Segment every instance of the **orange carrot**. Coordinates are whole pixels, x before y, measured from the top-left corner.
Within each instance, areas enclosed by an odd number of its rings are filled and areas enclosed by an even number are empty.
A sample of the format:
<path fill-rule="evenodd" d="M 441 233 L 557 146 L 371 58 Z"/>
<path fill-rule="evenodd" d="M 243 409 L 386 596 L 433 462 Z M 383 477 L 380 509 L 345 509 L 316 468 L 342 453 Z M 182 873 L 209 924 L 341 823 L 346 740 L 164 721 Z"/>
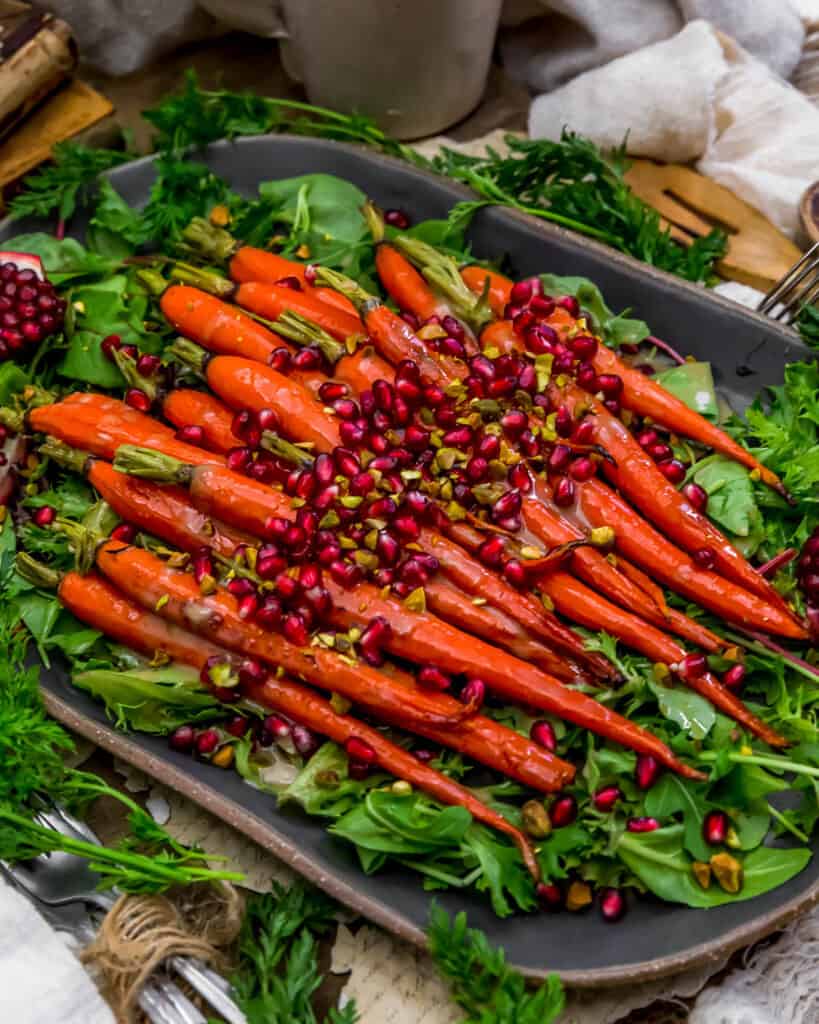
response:
<path fill-rule="evenodd" d="M 201 426 L 204 432 L 205 444 L 210 450 L 225 454 L 232 448 L 242 445 L 242 441 L 232 431 L 232 414 L 223 403 L 206 392 L 183 388 L 175 388 L 166 395 L 162 404 L 163 415 L 178 428 L 189 426 Z"/>
<path fill-rule="evenodd" d="M 331 305 L 322 299 L 308 292 L 297 292 L 285 286 L 255 282 L 249 282 L 239 285 L 234 299 L 238 305 L 273 322 L 286 311 L 295 312 L 316 324 L 333 337 L 343 342 L 349 338 L 361 336 L 364 332 L 361 321 L 358 317 Z"/>
<path fill-rule="evenodd" d="M 410 311 L 424 320 L 436 314 L 445 314 L 450 311 L 430 287 L 422 276 L 400 252 L 389 244 L 381 243 L 376 247 L 376 268 L 380 279 L 390 296 L 396 303 L 400 310 Z"/>
<path fill-rule="evenodd" d="M 288 277 L 295 277 L 308 293 L 351 315 L 356 315 L 355 307 L 343 296 L 331 289 L 312 287 L 305 275 L 308 264 L 298 262 L 268 251 L 249 246 L 241 246 L 229 263 L 229 273 L 232 280 L 240 284 L 251 282 L 275 284 Z"/>
<path fill-rule="evenodd" d="M 503 317 L 504 311 L 509 302 L 513 285 L 513 281 L 498 273 L 475 265 L 466 267 L 461 270 L 461 277 L 470 290 L 478 296 L 483 294 L 488 279 L 489 285 L 488 296 L 491 310 L 499 318 Z"/>

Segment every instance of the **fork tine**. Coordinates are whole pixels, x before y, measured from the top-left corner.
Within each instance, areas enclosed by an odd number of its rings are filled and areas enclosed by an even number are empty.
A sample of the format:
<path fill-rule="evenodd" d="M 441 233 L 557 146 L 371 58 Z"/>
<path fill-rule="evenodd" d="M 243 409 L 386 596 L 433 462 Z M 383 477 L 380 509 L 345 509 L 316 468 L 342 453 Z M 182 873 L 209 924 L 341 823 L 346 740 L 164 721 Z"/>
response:
<path fill-rule="evenodd" d="M 783 300 L 786 295 L 799 285 L 804 278 L 819 262 L 819 242 L 817 242 L 797 261 L 777 284 L 764 296 L 757 306 L 757 311 L 768 315 L 775 305 Z"/>
<path fill-rule="evenodd" d="M 229 1024 L 248 1024 L 244 1014 L 229 995 L 229 984 L 226 991 L 223 985 L 225 980 L 192 958 L 174 957 L 169 960 L 170 966 L 194 988 L 219 1014 Z"/>
<path fill-rule="evenodd" d="M 775 319 L 781 319 L 790 324 L 795 320 L 802 308 L 810 303 L 813 294 L 819 283 L 819 259 L 810 267 L 810 273 L 806 277 L 805 283 L 798 289 L 787 295 L 787 301 L 783 301 L 782 309 L 776 315 Z"/>

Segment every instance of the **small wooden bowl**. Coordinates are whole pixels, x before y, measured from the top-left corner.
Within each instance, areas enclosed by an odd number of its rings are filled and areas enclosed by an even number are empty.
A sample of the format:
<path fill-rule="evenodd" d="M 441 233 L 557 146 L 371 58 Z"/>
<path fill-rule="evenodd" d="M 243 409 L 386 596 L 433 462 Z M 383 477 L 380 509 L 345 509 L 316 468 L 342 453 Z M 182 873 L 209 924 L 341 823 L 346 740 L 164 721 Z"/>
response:
<path fill-rule="evenodd" d="M 805 249 L 819 241 L 819 180 L 807 188 L 800 201 L 800 229 L 803 236 L 800 241 Z"/>

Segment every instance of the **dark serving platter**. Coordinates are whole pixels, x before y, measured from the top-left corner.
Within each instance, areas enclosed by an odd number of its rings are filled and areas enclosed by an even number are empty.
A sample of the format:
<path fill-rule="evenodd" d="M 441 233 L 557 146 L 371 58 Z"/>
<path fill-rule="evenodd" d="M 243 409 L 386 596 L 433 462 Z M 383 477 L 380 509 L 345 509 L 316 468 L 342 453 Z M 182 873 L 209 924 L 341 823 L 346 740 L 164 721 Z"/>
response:
<path fill-rule="evenodd" d="M 466 910 L 471 924 L 484 930 L 492 942 L 504 946 L 510 962 L 531 978 L 557 971 L 570 985 L 616 984 L 651 978 L 717 959 L 776 930 L 819 899 L 819 857 L 786 885 L 753 900 L 708 910 L 696 910 L 640 898 L 619 926 L 606 925 L 598 914 L 520 915 L 500 921 L 485 900 L 470 893 L 448 892 L 434 896 L 449 911 Z M 544 271 L 587 276 L 598 284 L 613 310 L 631 308 L 656 334 L 683 352 L 712 363 L 718 387 L 735 408 L 743 408 L 764 386 L 780 383 L 785 363 L 810 356 L 794 333 L 704 290 L 647 267 L 592 241 L 508 210 L 488 208 L 478 212 L 469 236 L 478 256 L 508 255 L 510 267 L 518 276 Z M 170 751 L 164 739 L 115 732 L 99 704 L 71 686 L 67 673 L 57 665 L 42 674 L 47 709 L 66 725 L 192 799 L 275 854 L 333 896 L 394 933 L 421 945 L 430 901 L 417 876 L 392 868 L 370 877 L 361 873 L 353 849 L 327 835 L 320 821 L 276 807 L 274 799 L 244 784 L 239 777 Z M 324 171 L 350 180 L 384 207 L 404 207 L 414 219 L 445 216 L 453 203 L 472 196 L 466 189 L 401 162 L 343 144 L 284 136 L 247 139 L 210 146 L 202 158 L 240 193 L 253 194 L 259 181 Z M 145 158 L 114 170 L 109 177 L 131 205 L 144 205 L 154 177 L 153 158 Z M 43 226 L 31 222 L 0 225 L 2 238 Z M 73 232 L 82 236 L 79 217 Z"/>

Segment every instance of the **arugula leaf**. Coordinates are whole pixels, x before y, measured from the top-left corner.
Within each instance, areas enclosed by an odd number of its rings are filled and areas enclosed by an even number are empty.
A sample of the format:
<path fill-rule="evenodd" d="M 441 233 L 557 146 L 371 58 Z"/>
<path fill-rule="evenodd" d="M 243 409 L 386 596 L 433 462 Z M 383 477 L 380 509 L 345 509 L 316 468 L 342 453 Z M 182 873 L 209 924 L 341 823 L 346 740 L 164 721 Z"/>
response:
<path fill-rule="evenodd" d="M 780 886 L 804 869 L 812 855 L 809 849 L 787 849 L 775 847 L 757 847 L 742 860 L 744 877 L 742 888 L 738 894 L 729 894 L 714 883 L 705 891 L 695 879 L 691 870 L 691 860 L 683 848 L 684 826 L 674 825 L 643 834 L 624 832 L 618 841 L 617 852 L 619 856 L 649 890 L 660 898 L 694 907 L 715 907 L 727 903 L 747 900 Z"/>
<path fill-rule="evenodd" d="M 536 990 L 529 989 L 524 978 L 507 966 L 503 949 L 492 949 L 482 932 L 467 927 L 466 914 L 460 913 L 451 920 L 444 910 L 433 904 L 428 931 L 429 951 L 439 971 L 449 985 L 453 1001 L 468 1014 L 462 1024 L 545 1024 L 556 1021 L 565 1008 L 565 997 L 558 975 L 552 975 Z"/>
<path fill-rule="evenodd" d="M 809 346 L 813 348 L 819 348 L 819 309 L 814 305 L 808 305 L 801 312 L 798 317 L 796 326 L 804 342 Z"/>
<path fill-rule="evenodd" d="M 95 251 L 109 257 L 123 259 L 131 254 L 145 239 L 145 234 L 141 214 L 128 205 L 115 189 L 108 179 L 104 178 L 99 182 L 98 197 L 87 233 L 88 245 Z"/>
<path fill-rule="evenodd" d="M 678 814 L 682 815 L 684 827 L 684 845 L 686 850 L 698 860 L 707 861 L 713 852 L 703 837 L 703 825 L 706 814 L 712 807 L 706 796 L 709 784 L 696 784 L 669 773 L 663 776 L 646 795 L 644 803 L 645 813 L 664 821 L 668 820 Z"/>
<path fill-rule="evenodd" d="M 77 476 L 61 474 L 55 482 L 54 486 L 45 491 L 39 492 L 35 495 L 25 498 L 21 504 L 26 508 L 36 508 L 44 506 L 51 506 L 55 508 L 60 516 L 77 520 L 81 519 L 92 505 L 94 498 L 92 490 L 84 480 Z"/>
<path fill-rule="evenodd" d="M 309 815 L 333 818 L 340 818 L 360 804 L 368 790 L 383 783 L 388 776 L 376 772 L 362 780 L 351 779 L 348 775 L 348 759 L 344 750 L 334 743 L 326 742 L 307 762 L 293 783 L 279 794 L 279 803 L 283 805 L 292 802 L 299 804 Z"/>
<path fill-rule="evenodd" d="M 548 273 L 539 275 L 546 293 L 554 295 L 573 295 L 578 299 L 584 312 L 591 313 L 595 330 L 600 334 L 607 345 L 616 348 L 623 344 L 636 344 L 650 335 L 649 326 L 640 320 L 626 318 L 624 314 L 615 316 L 607 305 L 599 288 L 588 279 L 583 277 L 563 276 Z"/>
<path fill-rule="evenodd" d="M 185 666 L 173 665 L 164 668 L 124 671 L 97 669 L 73 674 L 73 684 L 104 702 L 107 713 L 118 729 L 132 729 L 143 732 L 166 735 L 180 725 L 209 722 L 224 717 L 224 706 L 200 683 L 197 671 Z"/>

